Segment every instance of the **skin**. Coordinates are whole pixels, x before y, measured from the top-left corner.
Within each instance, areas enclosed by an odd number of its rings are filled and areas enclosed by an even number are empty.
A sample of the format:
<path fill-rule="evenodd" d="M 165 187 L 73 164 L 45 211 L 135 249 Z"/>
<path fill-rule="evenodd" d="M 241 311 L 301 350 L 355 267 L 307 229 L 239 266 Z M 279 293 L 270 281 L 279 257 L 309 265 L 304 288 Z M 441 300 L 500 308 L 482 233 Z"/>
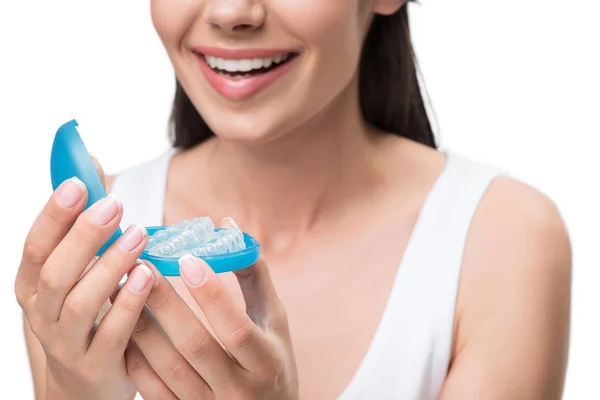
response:
<path fill-rule="evenodd" d="M 405 4 L 400 0 L 307 0 L 303 1 L 195 0 L 183 2 L 152 0 L 152 17 L 179 79 L 216 137 L 174 157 L 169 170 L 165 207 L 165 225 L 206 214 L 217 221 L 228 215 L 261 242 L 263 259 L 243 274 L 215 276 L 201 264 L 208 277 L 200 286 L 185 278 L 165 278 L 149 265 L 155 276 L 141 294 L 121 289 L 111 306 L 100 307 L 122 274 L 130 270 L 144 242 L 124 256 L 100 258 L 85 274 L 97 274 L 93 285 L 85 277 L 76 283 L 104 236 L 108 237 L 121 216 L 100 228 L 88 224 L 85 213 L 77 217 L 86 197 L 67 210 L 58 206 L 56 192 L 28 235 L 14 290 L 25 315 L 24 325 L 38 399 L 87 399 L 93 392 L 98 399 L 129 399 L 134 387 L 147 399 L 204 398 L 231 399 L 333 399 L 343 391 L 358 368 L 383 312 L 400 259 L 426 196 L 445 165 L 445 154 L 372 128 L 361 119 L 358 104 L 356 67 L 362 39 L 374 13 L 389 14 Z M 568 235 L 557 207 L 544 194 L 512 178 L 498 178 L 491 184 L 475 214 L 466 245 L 458 294 L 451 366 L 441 394 L 441 399 L 560 399 L 568 355 L 571 275 L 571 249 Z M 279 47 L 299 49 L 298 64 L 284 78 L 252 98 L 239 102 L 227 101 L 212 90 L 200 72 L 190 47 L 204 45 L 228 47 Z M 59 256 L 69 250 L 84 253 L 77 262 L 67 262 Z M 103 326 L 114 326 L 110 334 L 97 334 Z M 140 307 L 145 301 L 155 319 Z M 117 313 L 128 303 L 129 314 Z M 76 219 L 75 232 L 65 233 Z M 44 293 L 51 302 L 36 300 Z M 124 349 L 130 336 L 135 343 Z M 114 178 L 107 178 L 108 191 Z"/>

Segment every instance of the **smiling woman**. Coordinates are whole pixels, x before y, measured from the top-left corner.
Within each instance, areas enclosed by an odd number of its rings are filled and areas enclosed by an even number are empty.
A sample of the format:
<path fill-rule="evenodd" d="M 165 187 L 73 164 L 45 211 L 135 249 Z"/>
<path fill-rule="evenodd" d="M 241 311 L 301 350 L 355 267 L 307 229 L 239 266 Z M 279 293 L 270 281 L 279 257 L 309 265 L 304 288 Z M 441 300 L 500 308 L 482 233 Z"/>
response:
<path fill-rule="evenodd" d="M 160 157 L 105 179 L 110 195 L 82 213 L 88 189 L 75 178 L 59 186 L 30 231 L 15 287 L 25 318 L 25 330 L 39 399 L 132 399 L 138 393 L 147 399 L 384 399 L 449 400 L 560 399 L 568 352 L 571 264 L 570 242 L 557 208 L 548 197 L 497 169 L 437 148 L 418 83 L 409 30 L 407 3 L 403 0 L 152 0 L 152 19 L 174 68 L 177 85 L 171 120 L 173 147 Z M 250 268 L 231 274 L 217 274 L 199 258 L 186 254 L 179 259 L 180 277 L 165 277 L 150 263 L 135 262 L 149 241 L 144 226 L 171 225 L 203 216 L 243 230 L 260 241 L 262 258 Z M 87 270 L 88 263 L 120 224 L 130 228 Z M 128 271 L 127 281 L 117 295 L 112 291 Z"/>

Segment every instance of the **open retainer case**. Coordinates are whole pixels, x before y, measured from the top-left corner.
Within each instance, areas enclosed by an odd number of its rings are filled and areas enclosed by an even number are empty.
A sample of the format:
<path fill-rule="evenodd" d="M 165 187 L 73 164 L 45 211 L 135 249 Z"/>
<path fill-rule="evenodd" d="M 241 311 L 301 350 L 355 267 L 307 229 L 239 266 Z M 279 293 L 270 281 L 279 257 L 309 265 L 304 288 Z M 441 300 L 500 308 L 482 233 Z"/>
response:
<path fill-rule="evenodd" d="M 74 176 L 81 180 L 87 186 L 88 198 L 85 209 L 107 195 L 101 180 L 95 168 L 92 160 L 77 130 L 78 124 L 74 119 L 62 125 L 57 131 L 54 140 L 51 155 L 51 177 L 53 189 L 56 190 L 62 182 Z M 236 246 L 232 252 L 231 247 L 223 252 L 212 253 L 205 248 L 218 249 L 220 245 L 204 246 L 213 243 L 219 244 L 218 240 L 228 233 L 227 229 L 215 228 L 212 222 L 208 224 L 214 232 L 210 232 L 209 240 L 202 243 L 202 248 L 198 254 L 217 273 L 228 272 L 243 269 L 252 265 L 258 260 L 260 253 L 260 245 L 253 237 L 243 232 L 237 232 Z M 178 232 L 176 228 L 184 229 L 194 223 L 202 225 L 206 231 L 207 216 L 183 223 L 188 225 L 158 226 L 146 227 L 149 237 L 149 244 L 138 258 L 151 262 L 164 276 L 179 276 L 179 259 L 185 250 L 166 252 L 156 251 L 156 246 L 159 236 L 164 238 Z M 96 255 L 100 256 L 122 233 L 120 226 L 112 236 L 101 248 Z M 191 241 L 195 240 L 192 233 L 197 231 L 190 229 L 186 237 Z M 162 232 L 152 240 L 153 235 Z"/>

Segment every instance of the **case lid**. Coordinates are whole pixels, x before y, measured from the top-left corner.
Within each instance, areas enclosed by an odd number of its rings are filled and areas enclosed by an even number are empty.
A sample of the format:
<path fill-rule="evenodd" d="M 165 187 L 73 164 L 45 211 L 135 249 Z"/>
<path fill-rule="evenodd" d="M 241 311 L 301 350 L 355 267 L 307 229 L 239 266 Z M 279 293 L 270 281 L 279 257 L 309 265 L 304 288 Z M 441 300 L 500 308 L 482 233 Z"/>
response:
<path fill-rule="evenodd" d="M 94 203 L 107 195 L 99 175 L 96 170 L 93 162 L 77 130 L 78 123 L 74 119 L 60 126 L 55 136 L 52 148 L 50 164 L 52 186 L 54 191 L 64 181 L 74 176 L 81 180 L 87 186 L 88 196 L 87 203 L 85 209 L 89 208 Z M 97 254 L 99 256 L 123 233 L 119 226 L 114 234 L 102 247 Z"/>

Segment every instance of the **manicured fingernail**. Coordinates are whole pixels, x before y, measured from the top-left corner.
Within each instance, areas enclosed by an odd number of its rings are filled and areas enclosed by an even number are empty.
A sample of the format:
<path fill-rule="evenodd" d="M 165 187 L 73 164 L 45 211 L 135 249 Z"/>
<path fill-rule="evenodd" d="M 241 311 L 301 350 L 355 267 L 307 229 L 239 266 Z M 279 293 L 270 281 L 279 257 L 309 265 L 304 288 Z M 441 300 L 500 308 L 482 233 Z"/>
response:
<path fill-rule="evenodd" d="M 65 181 L 61 186 L 58 191 L 56 199 L 57 203 L 62 207 L 67 209 L 72 207 L 76 205 L 83 195 L 86 187 L 84 183 L 76 177 L 72 177 Z"/>
<path fill-rule="evenodd" d="M 179 264 L 181 269 L 181 273 L 186 280 L 193 286 L 197 286 L 203 283 L 206 277 L 205 271 L 201 261 L 193 256 L 189 254 L 182 256 L 179 260 Z"/>
<path fill-rule="evenodd" d="M 145 228 L 138 225 L 133 225 L 128 228 L 118 240 L 117 245 L 122 251 L 127 252 L 134 250 L 142 241 L 147 234 Z"/>
<path fill-rule="evenodd" d="M 240 229 L 239 228 L 239 227 L 232 217 L 226 217 L 222 219 L 221 223 L 221 227 L 232 227 Z"/>
<path fill-rule="evenodd" d="M 139 293 L 143 291 L 151 280 L 152 278 L 152 273 L 150 269 L 144 264 L 140 264 L 134 269 L 132 273 L 129 277 L 127 281 L 129 284 L 128 286 L 131 291 L 135 293 Z"/>
<path fill-rule="evenodd" d="M 90 209 L 90 221 L 95 224 L 104 225 L 111 221 L 118 213 L 122 207 L 122 203 L 112 194 L 111 194 L 94 203 Z"/>

